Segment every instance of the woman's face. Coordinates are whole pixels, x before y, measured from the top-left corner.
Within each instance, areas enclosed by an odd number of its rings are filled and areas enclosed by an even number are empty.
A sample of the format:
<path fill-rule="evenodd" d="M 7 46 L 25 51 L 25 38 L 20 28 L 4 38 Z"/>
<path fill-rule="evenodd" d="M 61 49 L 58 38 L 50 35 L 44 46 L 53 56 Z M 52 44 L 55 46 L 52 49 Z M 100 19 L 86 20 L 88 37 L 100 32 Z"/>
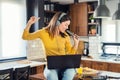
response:
<path fill-rule="evenodd" d="M 69 24 L 70 26 L 70 20 L 69 20 L 62 22 L 59 26 L 59 31 L 64 33 L 66 29 L 68 29 Z"/>

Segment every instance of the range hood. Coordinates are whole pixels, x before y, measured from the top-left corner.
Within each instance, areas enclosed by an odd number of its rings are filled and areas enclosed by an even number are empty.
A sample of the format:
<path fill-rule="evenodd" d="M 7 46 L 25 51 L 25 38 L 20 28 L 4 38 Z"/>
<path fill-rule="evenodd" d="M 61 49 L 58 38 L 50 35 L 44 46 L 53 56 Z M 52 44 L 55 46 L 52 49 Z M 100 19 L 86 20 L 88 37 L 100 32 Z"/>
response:
<path fill-rule="evenodd" d="M 51 2 L 59 2 L 59 4 L 73 4 L 74 2 L 74 0 L 51 0 Z M 83 2 L 88 2 L 97 1 L 99 0 L 78 0 L 78 3 Z"/>

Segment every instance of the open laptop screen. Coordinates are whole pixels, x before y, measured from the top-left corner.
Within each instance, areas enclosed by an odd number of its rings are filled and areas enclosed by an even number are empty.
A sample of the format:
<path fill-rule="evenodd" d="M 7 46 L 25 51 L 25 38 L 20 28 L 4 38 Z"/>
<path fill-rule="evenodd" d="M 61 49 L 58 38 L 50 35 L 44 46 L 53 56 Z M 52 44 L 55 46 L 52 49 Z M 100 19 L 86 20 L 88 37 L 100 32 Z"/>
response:
<path fill-rule="evenodd" d="M 55 56 L 47 56 L 47 63 L 48 69 L 55 69 L 68 68 L 79 68 L 80 66 L 81 59 L 81 55 L 79 54 L 75 55 L 63 55 L 57 56 L 59 55 Z"/>

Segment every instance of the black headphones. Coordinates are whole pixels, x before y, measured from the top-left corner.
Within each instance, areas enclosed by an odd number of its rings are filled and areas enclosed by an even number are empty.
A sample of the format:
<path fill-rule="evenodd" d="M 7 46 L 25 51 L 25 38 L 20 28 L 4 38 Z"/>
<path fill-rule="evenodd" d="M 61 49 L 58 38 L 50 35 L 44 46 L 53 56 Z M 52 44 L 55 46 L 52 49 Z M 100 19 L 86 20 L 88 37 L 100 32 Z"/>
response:
<path fill-rule="evenodd" d="M 67 14 L 65 13 L 61 13 L 56 22 L 56 25 L 60 25 L 61 21 L 60 23 L 62 17 Z"/>

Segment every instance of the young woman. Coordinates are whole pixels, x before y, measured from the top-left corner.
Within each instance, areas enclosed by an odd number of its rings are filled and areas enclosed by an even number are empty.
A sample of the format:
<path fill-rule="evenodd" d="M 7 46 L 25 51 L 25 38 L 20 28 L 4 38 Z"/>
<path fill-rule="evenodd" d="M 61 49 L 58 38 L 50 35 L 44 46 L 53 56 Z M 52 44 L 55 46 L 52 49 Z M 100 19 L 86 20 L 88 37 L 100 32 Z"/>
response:
<path fill-rule="evenodd" d="M 43 42 L 46 52 L 46 56 L 57 55 L 76 54 L 74 53 L 76 53 L 79 41 L 78 37 L 79 36 L 75 35 L 73 37 L 74 44 L 73 45 L 71 44 L 69 35 L 65 32 L 68 27 L 70 24 L 71 20 L 70 17 L 65 13 L 59 12 L 55 14 L 49 23 L 48 26 L 47 26 L 42 29 L 36 31 L 32 33 L 29 33 L 29 28 L 30 30 L 31 25 L 38 21 L 41 18 L 38 18 L 34 16 L 32 16 L 29 20 L 23 33 L 23 34 L 22 38 L 26 40 L 32 40 L 38 38 L 40 38 Z M 75 74 L 75 69 L 69 68 L 71 69 L 48 69 L 46 65 L 45 71 L 44 69 L 44 74 L 47 79 L 48 80 L 72 80 Z M 62 79 L 59 79 L 60 78 Z"/>

